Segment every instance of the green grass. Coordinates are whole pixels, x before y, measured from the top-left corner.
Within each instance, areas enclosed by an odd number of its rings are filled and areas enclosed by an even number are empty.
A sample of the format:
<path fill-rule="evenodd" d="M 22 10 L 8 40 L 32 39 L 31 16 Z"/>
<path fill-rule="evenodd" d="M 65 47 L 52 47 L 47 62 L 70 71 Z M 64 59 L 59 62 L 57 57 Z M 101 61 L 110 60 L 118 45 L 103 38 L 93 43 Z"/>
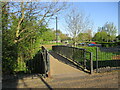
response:
<path fill-rule="evenodd" d="M 40 44 L 45 45 L 53 45 L 51 44 L 58 45 L 63 45 L 63 43 L 59 42 L 55 43 L 57 42 L 51 43 L 49 42 L 51 41 L 44 41 Z"/>
<path fill-rule="evenodd" d="M 103 59 L 103 61 L 106 60 L 112 60 L 112 57 L 116 55 L 120 55 L 119 51 L 118 53 L 106 52 L 104 52 L 100 51 L 100 48 L 98 48 L 98 60 L 102 61 Z M 85 50 L 93 53 L 93 61 L 96 61 L 96 47 L 90 47 L 82 46 L 84 47 L 78 47 L 81 48 L 87 49 Z M 89 56 L 88 53 L 86 57 L 89 59 Z"/>

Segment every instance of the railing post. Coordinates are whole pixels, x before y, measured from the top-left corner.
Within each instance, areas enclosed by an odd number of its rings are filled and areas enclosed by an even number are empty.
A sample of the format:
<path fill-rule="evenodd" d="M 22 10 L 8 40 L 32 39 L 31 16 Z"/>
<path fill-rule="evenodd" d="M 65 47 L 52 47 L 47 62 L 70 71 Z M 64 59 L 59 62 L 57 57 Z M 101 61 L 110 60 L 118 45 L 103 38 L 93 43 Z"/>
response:
<path fill-rule="evenodd" d="M 51 77 L 50 72 L 50 60 L 48 51 L 46 49 L 46 53 L 47 57 L 46 55 L 47 59 L 46 58 L 47 62 L 47 77 L 51 78 L 49 77 Z"/>
<path fill-rule="evenodd" d="M 96 49 L 96 71 L 98 74 L 98 46 Z"/>
<path fill-rule="evenodd" d="M 90 53 L 90 74 L 93 74 L 93 63 L 92 56 L 93 56 L 91 51 Z"/>
<path fill-rule="evenodd" d="M 83 51 L 84 55 L 83 59 L 84 57 L 84 66 L 85 68 L 84 69 L 86 70 L 86 53 L 85 48 Z"/>
<path fill-rule="evenodd" d="M 48 51 L 42 46 L 42 51 L 43 59 L 44 67 L 44 71 L 45 77 L 48 76 L 46 77 L 50 77 L 50 64 Z"/>

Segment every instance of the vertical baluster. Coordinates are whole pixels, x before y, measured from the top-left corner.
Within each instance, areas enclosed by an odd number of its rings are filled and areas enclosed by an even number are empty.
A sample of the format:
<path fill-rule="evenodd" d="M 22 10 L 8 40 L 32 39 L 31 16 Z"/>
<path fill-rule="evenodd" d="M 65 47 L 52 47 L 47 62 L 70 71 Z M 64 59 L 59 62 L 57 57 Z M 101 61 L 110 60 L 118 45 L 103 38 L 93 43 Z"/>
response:
<path fill-rule="evenodd" d="M 98 46 L 96 49 L 96 71 L 98 74 Z"/>

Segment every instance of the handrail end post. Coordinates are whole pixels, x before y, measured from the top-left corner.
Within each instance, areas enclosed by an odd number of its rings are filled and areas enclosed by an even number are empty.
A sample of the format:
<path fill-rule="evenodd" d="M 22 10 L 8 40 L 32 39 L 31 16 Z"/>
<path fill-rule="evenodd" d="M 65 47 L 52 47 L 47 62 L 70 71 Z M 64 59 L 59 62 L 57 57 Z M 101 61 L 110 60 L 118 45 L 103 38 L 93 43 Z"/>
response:
<path fill-rule="evenodd" d="M 93 56 L 91 51 L 90 56 L 90 74 L 93 74 L 93 61 L 92 56 Z"/>

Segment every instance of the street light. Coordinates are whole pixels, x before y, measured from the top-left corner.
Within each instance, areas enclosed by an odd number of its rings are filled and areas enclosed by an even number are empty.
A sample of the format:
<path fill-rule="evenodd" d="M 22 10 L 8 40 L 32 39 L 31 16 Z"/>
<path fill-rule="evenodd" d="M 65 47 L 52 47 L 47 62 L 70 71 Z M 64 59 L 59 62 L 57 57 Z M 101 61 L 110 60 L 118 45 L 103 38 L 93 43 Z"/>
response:
<path fill-rule="evenodd" d="M 57 16 L 56 18 L 56 44 L 58 42 L 58 38 L 57 27 Z"/>

